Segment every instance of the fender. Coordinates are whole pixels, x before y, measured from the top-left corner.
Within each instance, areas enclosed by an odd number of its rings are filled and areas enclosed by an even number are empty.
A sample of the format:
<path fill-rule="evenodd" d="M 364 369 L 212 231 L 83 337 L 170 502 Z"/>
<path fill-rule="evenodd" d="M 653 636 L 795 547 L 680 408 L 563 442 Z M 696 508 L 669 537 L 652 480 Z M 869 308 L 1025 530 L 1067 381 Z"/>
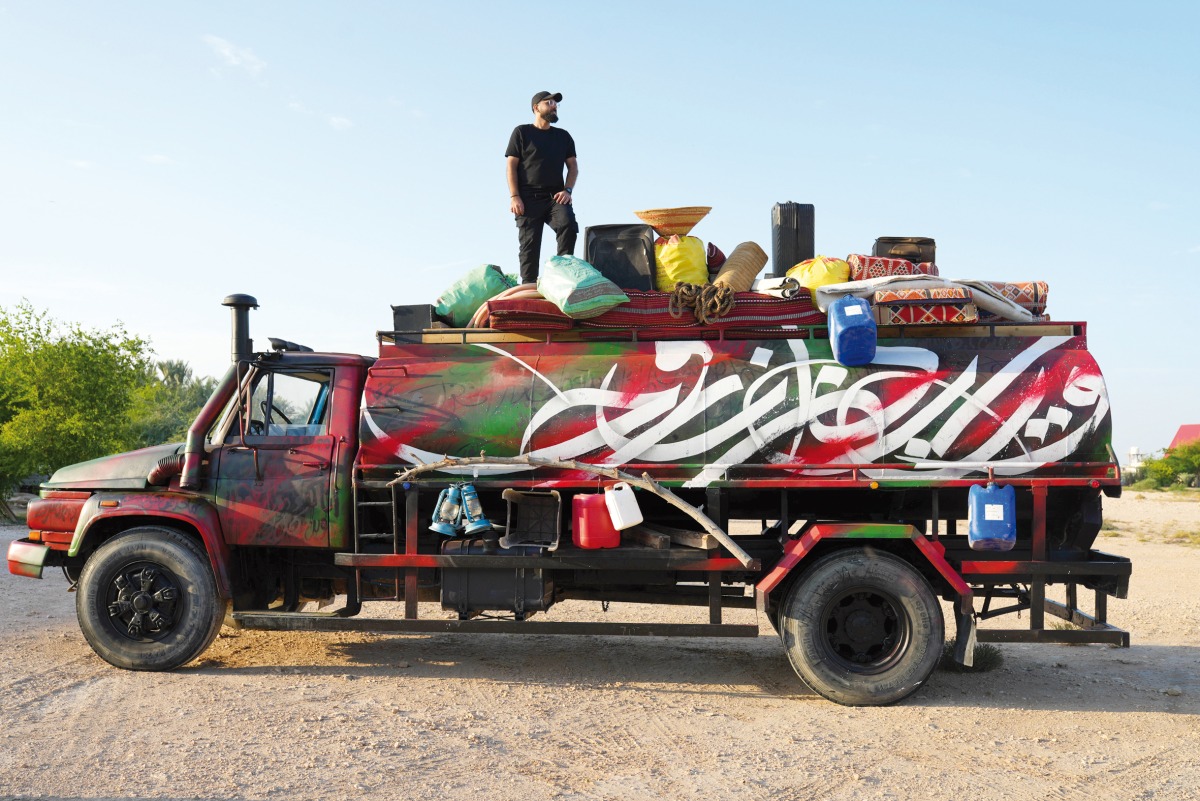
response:
<path fill-rule="evenodd" d="M 206 500 L 197 496 L 178 492 L 139 493 L 135 492 L 97 492 L 83 504 L 67 556 L 76 556 L 88 536 L 101 521 L 130 517 L 156 518 L 162 520 L 175 520 L 187 523 L 199 532 L 210 560 L 219 595 L 225 599 L 232 598 L 232 583 L 229 572 L 230 552 L 225 542 L 216 509 Z"/>
<path fill-rule="evenodd" d="M 944 545 L 927 538 L 913 526 L 904 524 L 818 523 L 806 528 L 798 539 L 788 541 L 784 549 L 784 555 L 771 571 L 756 585 L 756 591 L 764 598 L 772 592 L 811 551 L 821 540 L 836 539 L 875 540 L 882 539 L 910 539 L 920 552 L 957 595 L 956 617 L 957 631 L 955 657 L 960 664 L 971 666 L 976 639 L 972 589 L 958 572 L 946 561 Z"/>

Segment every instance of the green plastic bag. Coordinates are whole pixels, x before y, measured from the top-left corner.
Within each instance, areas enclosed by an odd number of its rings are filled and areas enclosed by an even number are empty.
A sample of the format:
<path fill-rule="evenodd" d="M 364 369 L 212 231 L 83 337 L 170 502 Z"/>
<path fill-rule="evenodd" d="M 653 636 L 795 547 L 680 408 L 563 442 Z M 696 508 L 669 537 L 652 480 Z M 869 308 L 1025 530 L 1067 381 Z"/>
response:
<path fill-rule="evenodd" d="M 565 314 L 575 319 L 585 319 L 597 316 L 622 303 L 628 302 L 629 298 L 611 281 L 603 276 L 591 265 L 582 259 L 572 256 L 554 256 L 543 265 L 538 276 L 537 288 L 544 298 L 552 302 Z"/>
<path fill-rule="evenodd" d="M 476 311 L 488 300 L 511 286 L 506 277 L 498 266 L 488 264 L 473 269 L 445 290 L 437 299 L 435 309 L 438 315 L 449 320 L 450 324 L 455 327 L 465 327 L 471 320 Z"/>

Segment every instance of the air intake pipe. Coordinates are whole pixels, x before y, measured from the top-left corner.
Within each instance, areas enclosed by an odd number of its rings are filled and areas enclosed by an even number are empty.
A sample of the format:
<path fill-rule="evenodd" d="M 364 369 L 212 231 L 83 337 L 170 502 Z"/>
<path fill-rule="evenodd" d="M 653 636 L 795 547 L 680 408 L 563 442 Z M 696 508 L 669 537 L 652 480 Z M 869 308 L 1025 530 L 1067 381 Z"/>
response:
<path fill-rule="evenodd" d="M 231 349 L 233 362 L 188 431 L 180 476 L 180 486 L 184 489 L 198 489 L 200 485 L 200 469 L 204 451 L 205 437 L 230 398 L 237 392 L 239 372 L 237 368 L 239 362 L 251 358 L 253 350 L 252 341 L 249 335 L 249 309 L 258 307 L 256 299 L 250 295 L 236 294 L 228 296 L 222 301 L 222 305 L 231 307 L 232 316 Z"/>
<path fill-rule="evenodd" d="M 243 294 L 235 294 L 226 297 L 222 302 L 223 305 L 231 308 L 231 348 L 232 362 L 236 362 L 249 359 L 253 350 L 252 340 L 249 333 L 249 309 L 259 307 L 254 297 Z"/>

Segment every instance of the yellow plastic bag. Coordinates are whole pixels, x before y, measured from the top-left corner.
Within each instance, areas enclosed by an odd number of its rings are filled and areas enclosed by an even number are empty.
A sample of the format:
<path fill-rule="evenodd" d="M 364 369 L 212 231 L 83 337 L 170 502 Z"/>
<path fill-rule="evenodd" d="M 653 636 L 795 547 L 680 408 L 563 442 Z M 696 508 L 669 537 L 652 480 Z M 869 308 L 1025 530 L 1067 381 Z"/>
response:
<path fill-rule="evenodd" d="M 825 285 L 848 282 L 850 274 L 850 268 L 848 263 L 844 260 L 817 255 L 814 259 L 810 259 L 797 264 L 787 271 L 786 275 L 799 281 L 801 285 L 811 291 Z"/>
<path fill-rule="evenodd" d="M 686 283 L 703 285 L 708 283 L 708 274 L 705 245 L 699 238 L 691 236 L 680 237 L 673 236 L 666 240 L 661 239 L 655 243 L 656 271 L 656 289 L 669 292 L 674 289 L 676 282 L 682 281 Z"/>

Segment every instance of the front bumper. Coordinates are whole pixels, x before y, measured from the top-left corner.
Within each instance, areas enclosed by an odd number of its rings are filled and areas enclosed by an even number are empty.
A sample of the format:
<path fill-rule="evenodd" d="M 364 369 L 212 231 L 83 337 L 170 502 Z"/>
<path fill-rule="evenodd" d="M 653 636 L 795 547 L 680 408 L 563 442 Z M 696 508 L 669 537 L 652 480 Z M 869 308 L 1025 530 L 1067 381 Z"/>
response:
<path fill-rule="evenodd" d="M 47 545 L 23 539 L 11 542 L 8 551 L 8 569 L 11 574 L 40 579 L 51 549 Z"/>

